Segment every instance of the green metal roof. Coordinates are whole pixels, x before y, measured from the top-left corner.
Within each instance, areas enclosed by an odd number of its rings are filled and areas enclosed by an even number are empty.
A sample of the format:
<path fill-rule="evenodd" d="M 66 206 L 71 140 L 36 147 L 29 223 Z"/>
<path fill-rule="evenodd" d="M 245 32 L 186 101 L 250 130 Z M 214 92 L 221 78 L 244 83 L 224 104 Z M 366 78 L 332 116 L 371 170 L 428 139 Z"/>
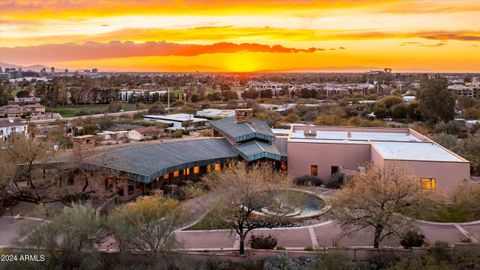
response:
<path fill-rule="evenodd" d="M 217 138 L 205 139 L 187 140 L 154 144 L 149 144 L 124 148 L 91 156 L 85 160 L 89 165 L 119 172 L 127 178 L 146 183 L 152 182 L 155 178 L 174 171 L 197 166 L 204 166 L 211 163 L 220 162 L 224 163 L 230 160 L 238 158 L 238 154 L 234 150 L 232 146 L 225 139 Z"/>
<path fill-rule="evenodd" d="M 288 139 L 286 138 L 276 138 L 276 139 L 273 143 L 274 147 L 275 145 L 276 147 L 280 153 L 284 158 L 286 161 L 287 153 L 287 143 Z"/>
<path fill-rule="evenodd" d="M 281 154 L 275 145 L 257 141 L 250 141 L 245 143 L 235 145 L 234 147 L 237 152 L 246 160 L 250 162 L 256 160 L 263 158 L 267 158 L 279 161 L 281 161 L 283 158 Z"/>
<path fill-rule="evenodd" d="M 260 139 L 272 142 L 276 139 L 270 128 L 266 122 L 254 119 L 252 122 L 242 122 L 236 123 L 234 117 L 229 117 L 214 121 L 209 121 L 212 128 L 221 133 L 226 137 L 236 142 L 242 142 L 253 139 Z"/>

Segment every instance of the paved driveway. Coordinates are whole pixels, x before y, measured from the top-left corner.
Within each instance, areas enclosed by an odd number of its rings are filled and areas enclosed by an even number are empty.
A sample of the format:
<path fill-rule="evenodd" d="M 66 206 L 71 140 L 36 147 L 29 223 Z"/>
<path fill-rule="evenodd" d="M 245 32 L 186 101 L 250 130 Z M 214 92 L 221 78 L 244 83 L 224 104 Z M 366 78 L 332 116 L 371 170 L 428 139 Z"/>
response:
<path fill-rule="evenodd" d="M 26 228 L 26 227 L 43 223 L 40 221 L 29 219 L 17 219 L 10 217 L 0 217 L 0 246 L 11 246 L 15 245 L 15 241 L 18 237 L 22 237 L 20 232 Z"/>

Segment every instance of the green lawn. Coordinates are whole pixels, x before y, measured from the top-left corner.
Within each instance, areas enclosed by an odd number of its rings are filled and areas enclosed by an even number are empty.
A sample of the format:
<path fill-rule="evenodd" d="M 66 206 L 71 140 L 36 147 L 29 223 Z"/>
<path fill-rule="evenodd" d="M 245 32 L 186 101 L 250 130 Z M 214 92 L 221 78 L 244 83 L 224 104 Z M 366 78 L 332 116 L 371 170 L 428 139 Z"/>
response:
<path fill-rule="evenodd" d="M 476 216 L 468 211 L 461 211 L 457 206 L 444 204 L 434 209 L 424 209 L 416 211 L 405 213 L 407 216 L 418 219 L 435 222 L 468 222 L 473 221 L 480 220 L 480 216 Z"/>
<path fill-rule="evenodd" d="M 226 229 L 230 229 L 230 227 L 221 219 L 219 217 L 212 214 L 208 213 L 204 218 L 197 223 L 186 229 L 184 229 L 188 231 L 199 230 L 211 230 Z M 299 225 L 299 223 L 292 222 L 287 220 L 283 221 L 278 220 L 277 222 L 270 224 L 273 227 L 294 227 Z"/>
<path fill-rule="evenodd" d="M 59 106 L 52 108 L 54 112 L 60 113 L 63 117 L 70 117 L 77 116 L 79 112 L 85 112 L 89 114 L 98 114 L 107 112 L 108 106 L 108 104 L 94 104 L 92 105 L 82 105 L 76 106 L 72 105 L 66 106 Z M 121 104 L 123 110 L 128 111 L 132 110 L 136 110 L 136 105 L 134 104 Z"/>
<path fill-rule="evenodd" d="M 228 229 L 228 228 L 222 220 L 215 216 L 209 213 L 202 220 L 190 227 L 185 230 L 209 230 L 224 229 Z"/>

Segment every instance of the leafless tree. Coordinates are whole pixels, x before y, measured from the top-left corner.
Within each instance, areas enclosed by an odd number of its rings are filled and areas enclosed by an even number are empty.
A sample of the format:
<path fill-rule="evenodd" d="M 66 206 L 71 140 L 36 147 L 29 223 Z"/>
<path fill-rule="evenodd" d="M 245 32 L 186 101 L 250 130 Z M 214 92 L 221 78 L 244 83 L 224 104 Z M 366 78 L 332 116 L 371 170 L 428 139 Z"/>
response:
<path fill-rule="evenodd" d="M 420 207 L 424 207 L 435 200 L 434 193 L 423 191 L 419 183 L 409 176 L 407 172 L 402 169 L 396 168 L 392 168 L 387 170 L 371 165 L 365 173 L 356 175 L 351 182 L 347 183 L 339 195 L 333 201 L 333 210 L 334 215 L 347 234 L 367 228 L 373 229 L 374 234 L 373 245 L 377 249 L 382 241 L 391 236 L 401 233 L 404 228 L 411 225 L 411 221 L 400 214 Z"/>
<path fill-rule="evenodd" d="M 270 163 L 258 164 L 249 166 L 242 162 L 232 164 L 231 168 L 216 172 L 211 172 L 204 177 L 205 182 L 212 193 L 216 194 L 217 198 L 210 206 L 211 210 L 210 214 L 216 216 L 216 218 L 225 222 L 225 225 L 231 229 L 239 236 L 240 242 L 240 247 L 239 252 L 244 255 L 245 249 L 245 241 L 248 233 L 254 229 L 264 227 L 271 227 L 273 222 L 280 218 L 280 214 L 274 217 L 255 217 L 255 210 L 259 210 L 259 207 L 270 204 L 271 200 L 271 192 L 278 190 L 287 190 L 291 182 L 286 175 L 273 169 Z"/>

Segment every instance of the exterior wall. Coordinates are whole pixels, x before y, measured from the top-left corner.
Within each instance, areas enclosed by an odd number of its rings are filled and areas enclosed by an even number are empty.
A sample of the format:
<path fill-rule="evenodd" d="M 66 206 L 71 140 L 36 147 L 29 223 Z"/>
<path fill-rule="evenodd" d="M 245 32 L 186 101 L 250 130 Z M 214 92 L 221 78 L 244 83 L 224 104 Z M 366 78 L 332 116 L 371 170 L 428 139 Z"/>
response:
<path fill-rule="evenodd" d="M 249 122 L 253 121 L 253 110 L 251 109 L 236 109 L 235 112 L 235 119 L 237 123 L 242 122 Z"/>
<path fill-rule="evenodd" d="M 4 127 L 0 127 L 0 140 L 1 138 L 3 142 L 4 141 L 10 136 L 24 134 L 26 137 L 28 134 L 28 126 L 26 125 L 20 125 L 16 126 L 12 126 Z"/>
<path fill-rule="evenodd" d="M 208 166 L 199 166 L 196 173 L 193 167 L 188 170 L 178 170 L 178 176 L 174 176 L 174 172 L 169 174 L 167 179 L 162 176 L 158 177 L 150 183 L 146 184 L 131 180 L 127 180 L 119 176 L 109 175 L 104 172 L 82 171 L 76 170 L 64 172 L 56 178 L 56 183 L 57 187 L 67 190 L 73 193 L 81 193 L 88 178 L 88 185 L 84 192 L 90 193 L 91 198 L 101 201 L 105 201 L 117 195 L 118 201 L 129 201 L 139 196 L 150 193 L 156 190 L 162 189 L 166 192 L 173 192 L 180 186 L 201 180 L 202 176 L 210 171 L 215 171 L 216 164 L 220 164 L 219 169 L 229 165 L 222 163 L 213 163 Z M 106 181 L 110 177 L 112 186 L 107 189 Z"/>
<path fill-rule="evenodd" d="M 318 165 L 318 177 L 323 180 L 329 179 L 331 175 L 331 166 L 338 166 L 347 169 L 356 170 L 358 167 L 363 165 L 371 160 L 370 145 L 368 144 L 340 144 L 297 142 L 287 142 L 288 160 L 288 174 L 293 178 L 311 174 L 310 169 L 311 165 Z"/>
<path fill-rule="evenodd" d="M 384 167 L 384 160 L 382 156 L 378 153 L 374 147 L 371 147 L 371 162 L 376 166 L 382 168 Z"/>
<path fill-rule="evenodd" d="M 422 177 L 431 178 L 436 178 L 436 190 L 447 193 L 454 191 L 456 187 L 466 180 L 470 179 L 470 165 L 466 162 L 439 162 L 417 161 L 384 160 L 384 165 L 386 170 L 393 167 L 405 169 L 414 177 L 418 179 Z"/>
<path fill-rule="evenodd" d="M 96 144 L 94 135 L 85 135 L 83 136 L 73 137 L 73 151 L 78 153 L 79 152 L 81 153 L 90 151 L 94 149 Z"/>
<path fill-rule="evenodd" d="M 295 126 L 294 129 L 297 130 L 306 130 L 327 131 L 345 131 L 345 132 L 349 131 L 356 132 L 373 132 L 384 133 L 382 132 L 391 133 L 406 133 L 410 132 L 410 129 L 404 128 L 393 128 L 371 127 L 359 127 L 327 126 Z"/>
<path fill-rule="evenodd" d="M 132 130 L 128 132 L 128 139 L 133 140 L 139 141 L 143 139 L 144 138 L 143 135 L 138 132 L 134 130 Z"/>

